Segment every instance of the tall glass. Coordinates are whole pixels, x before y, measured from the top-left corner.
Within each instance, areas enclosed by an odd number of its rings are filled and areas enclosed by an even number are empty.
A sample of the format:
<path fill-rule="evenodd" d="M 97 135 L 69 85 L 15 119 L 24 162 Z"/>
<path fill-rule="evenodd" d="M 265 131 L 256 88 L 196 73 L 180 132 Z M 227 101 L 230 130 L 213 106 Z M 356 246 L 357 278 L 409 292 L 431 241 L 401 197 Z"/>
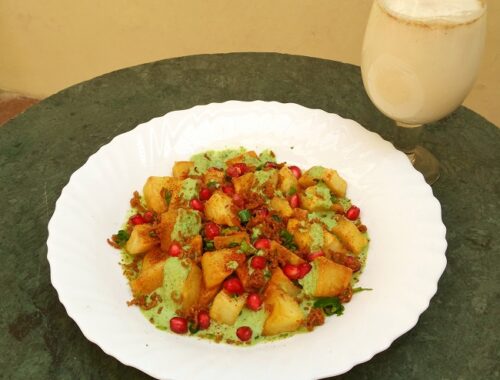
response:
<path fill-rule="evenodd" d="M 471 89 L 477 74 L 484 45 L 486 30 L 486 3 L 480 0 L 374 0 L 365 33 L 362 51 L 362 75 L 365 88 L 370 98 L 379 110 L 398 124 L 399 135 L 395 142 L 396 147 L 405 152 L 409 157 L 415 168 L 423 174 L 427 182 L 431 184 L 439 178 L 439 165 L 437 160 L 429 151 L 417 145 L 423 124 L 439 120 L 453 111 L 461 104 Z"/>

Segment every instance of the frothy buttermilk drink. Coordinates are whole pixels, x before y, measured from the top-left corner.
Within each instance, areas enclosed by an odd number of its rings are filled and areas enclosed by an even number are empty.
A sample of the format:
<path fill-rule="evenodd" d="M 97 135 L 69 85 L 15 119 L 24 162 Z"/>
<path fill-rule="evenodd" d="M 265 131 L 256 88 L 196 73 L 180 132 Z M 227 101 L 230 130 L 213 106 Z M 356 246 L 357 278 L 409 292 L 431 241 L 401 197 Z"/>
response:
<path fill-rule="evenodd" d="M 362 53 L 362 72 L 364 84 L 370 98 L 379 109 L 390 118 L 411 125 L 422 124 L 438 120 L 450 113 L 462 103 L 471 88 L 478 70 L 484 43 L 486 28 L 485 3 L 479 0 L 375 0 L 367 27 Z"/>

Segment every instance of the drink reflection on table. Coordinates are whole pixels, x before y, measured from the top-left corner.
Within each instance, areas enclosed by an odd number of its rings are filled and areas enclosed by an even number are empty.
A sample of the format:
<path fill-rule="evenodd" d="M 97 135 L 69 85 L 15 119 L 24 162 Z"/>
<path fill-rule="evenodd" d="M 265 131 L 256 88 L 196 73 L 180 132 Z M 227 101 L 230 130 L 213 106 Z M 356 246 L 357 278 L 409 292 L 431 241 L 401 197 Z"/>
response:
<path fill-rule="evenodd" d="M 455 110 L 463 101 L 471 89 L 477 74 L 484 45 L 486 30 L 486 4 L 480 0 L 374 0 L 365 33 L 362 54 L 362 75 L 365 88 L 371 100 L 382 113 L 396 121 L 400 133 L 395 143 L 396 147 L 407 153 L 415 168 L 423 174 L 427 182 L 431 184 L 439 178 L 439 165 L 435 157 L 427 150 L 417 145 L 423 124 L 439 120 Z"/>

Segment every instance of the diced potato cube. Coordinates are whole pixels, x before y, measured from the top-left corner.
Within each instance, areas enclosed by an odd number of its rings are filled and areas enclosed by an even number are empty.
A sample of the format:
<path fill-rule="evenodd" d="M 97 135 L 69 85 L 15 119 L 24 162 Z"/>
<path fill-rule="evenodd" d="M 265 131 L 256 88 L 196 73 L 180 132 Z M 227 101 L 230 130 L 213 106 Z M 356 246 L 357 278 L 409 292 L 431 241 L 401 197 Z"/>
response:
<path fill-rule="evenodd" d="M 236 296 L 230 295 L 223 290 L 221 290 L 216 296 L 213 302 L 209 312 L 211 318 L 220 323 L 229 325 L 233 325 L 239 315 L 245 304 L 247 295 L 242 295 Z"/>
<path fill-rule="evenodd" d="M 308 290 L 307 294 L 317 297 L 329 297 L 336 296 L 343 292 L 348 286 L 352 276 L 352 270 L 349 268 L 334 262 L 322 256 L 317 258 L 313 262 L 313 269 L 305 276 L 303 281 L 307 281 L 306 277 L 316 275 L 316 283 L 314 288 Z M 303 289 L 307 289 L 306 285 Z"/>
<path fill-rule="evenodd" d="M 308 218 L 308 211 L 304 209 L 300 208 L 294 208 L 293 211 L 293 218 L 296 219 L 306 221 Z"/>
<path fill-rule="evenodd" d="M 247 163 L 248 166 L 256 166 L 251 164 L 253 163 L 257 163 L 258 161 L 258 157 L 255 151 L 247 151 L 239 155 L 226 161 L 226 165 L 228 166 L 233 165 L 237 163 Z"/>
<path fill-rule="evenodd" d="M 309 231 L 308 224 L 304 221 L 300 221 L 296 219 L 290 219 L 287 224 L 287 229 L 293 236 L 295 242 L 300 250 L 305 251 L 309 251 L 309 247 L 311 246 L 312 240 Z"/>
<path fill-rule="evenodd" d="M 205 186 L 209 185 L 209 184 L 214 182 L 220 185 L 224 182 L 225 174 L 223 170 L 222 169 L 214 168 L 210 168 L 204 173 L 203 178 L 203 182 Z"/>
<path fill-rule="evenodd" d="M 198 303 L 201 308 L 206 308 L 212 301 L 216 295 L 219 291 L 221 287 L 220 285 L 211 288 L 207 288 L 204 284 L 203 280 L 202 283 L 200 295 Z"/>
<path fill-rule="evenodd" d="M 184 179 L 188 176 L 190 171 L 194 166 L 194 162 L 190 161 L 179 161 L 175 162 L 173 167 L 172 170 L 173 176 L 176 178 Z"/>
<path fill-rule="evenodd" d="M 320 181 L 323 181 L 334 194 L 339 197 L 345 197 L 347 186 L 346 181 L 337 174 L 336 170 L 324 168 L 319 166 L 316 166 L 311 168 L 303 174 L 299 180 L 299 184 L 304 188 L 312 186 L 316 184 Z"/>
<path fill-rule="evenodd" d="M 324 179 L 323 179 L 325 183 L 334 194 L 338 197 L 345 197 L 346 193 L 347 186 L 347 182 L 343 178 L 338 175 L 337 171 L 329 169 L 326 174 Z"/>
<path fill-rule="evenodd" d="M 277 187 L 279 177 L 278 170 L 274 169 L 259 171 L 257 176 L 256 174 L 255 179 L 253 186 L 253 190 L 257 192 L 263 192 L 268 198 L 272 198 L 275 194 L 275 191 Z"/>
<path fill-rule="evenodd" d="M 269 336 L 287 332 L 292 332 L 298 329 L 301 325 L 304 319 L 304 315 L 298 303 L 293 297 L 282 291 L 276 289 L 272 292 L 269 293 L 264 302 L 269 313 L 269 315 L 265 322 L 262 335 Z"/>
<path fill-rule="evenodd" d="M 164 265 L 166 258 L 164 258 L 151 265 L 148 265 L 145 269 L 144 265 L 136 279 L 132 280 L 130 283 L 131 288 L 134 295 L 146 295 L 150 293 L 161 286 L 163 282 L 163 275 Z"/>
<path fill-rule="evenodd" d="M 201 258 L 201 257 L 203 253 L 203 243 L 202 236 L 200 235 L 196 235 L 190 240 L 188 244 L 189 248 L 190 257 L 195 258 Z"/>
<path fill-rule="evenodd" d="M 239 195 L 243 195 L 248 193 L 252 187 L 254 182 L 254 174 L 253 172 L 249 172 L 239 177 L 232 178 L 232 182 L 234 186 L 235 190 L 235 192 Z"/>
<path fill-rule="evenodd" d="M 166 212 L 162 213 L 160 219 L 160 232 L 161 250 L 168 251 L 172 243 L 171 236 L 177 217 L 178 212 L 176 208 L 171 208 Z"/>
<path fill-rule="evenodd" d="M 326 211 L 330 210 L 333 205 L 329 188 L 322 183 L 309 187 L 299 194 L 300 201 L 301 203 L 301 207 L 306 209 L 310 211 Z"/>
<path fill-rule="evenodd" d="M 295 286 L 291 280 L 287 277 L 279 267 L 277 267 L 272 271 L 272 275 L 269 281 L 268 281 L 266 289 L 264 293 L 264 297 L 267 298 L 273 292 L 278 289 L 293 297 L 295 297 L 299 294 L 300 290 L 297 286 Z"/>
<path fill-rule="evenodd" d="M 281 259 L 283 261 L 290 264 L 297 265 L 305 262 L 305 260 L 304 260 L 294 253 L 274 240 L 272 240 L 270 244 L 271 244 L 271 248 L 270 249 L 271 253 L 275 255 Z"/>
<path fill-rule="evenodd" d="M 150 236 L 150 232 L 152 229 L 149 224 L 142 224 L 140 225 L 136 225 L 133 229 L 130 237 L 125 246 L 126 251 L 130 254 L 134 255 L 143 253 L 149 250 L 159 243 L 159 238 Z"/>
<path fill-rule="evenodd" d="M 273 197 L 270 204 L 272 209 L 274 209 L 281 217 L 288 218 L 292 216 L 293 214 L 293 210 L 290 205 L 288 201 L 284 198 L 281 198 L 277 196 Z"/>
<path fill-rule="evenodd" d="M 217 236 L 213 239 L 214 241 L 214 245 L 216 250 L 227 248 L 234 248 L 235 245 L 239 246 L 245 239 L 249 244 L 250 240 L 248 234 L 243 231 L 231 235 L 221 236 Z"/>
<path fill-rule="evenodd" d="M 221 191 L 215 191 L 206 203 L 205 206 L 205 218 L 218 224 L 233 226 L 238 226 L 240 223 L 233 209 L 233 205 L 232 198 L 225 194 Z"/>
<path fill-rule="evenodd" d="M 240 265 L 245 261 L 246 257 L 244 254 L 241 254 L 232 249 L 223 249 L 210 252 L 205 252 L 202 257 L 201 261 L 205 286 L 209 288 L 215 287 L 221 284 L 227 276 L 228 277 L 235 270 L 231 268 L 230 262 L 233 261 Z"/>
<path fill-rule="evenodd" d="M 242 283 L 245 290 L 249 290 L 250 286 L 250 275 L 248 266 L 245 264 L 241 265 L 239 265 L 235 272 L 237 276 Z"/>
<path fill-rule="evenodd" d="M 332 232 L 338 237 L 342 244 L 355 254 L 359 254 L 366 246 L 369 243 L 365 235 L 359 231 L 355 224 L 351 221 L 343 217 L 339 219 L 337 224 L 332 228 Z"/>
<path fill-rule="evenodd" d="M 297 179 L 289 168 L 284 165 L 279 171 L 279 188 L 283 193 L 285 195 L 293 195 L 289 193 L 298 191 L 298 183 Z"/>
<path fill-rule="evenodd" d="M 145 254 L 143 259 L 142 262 L 141 271 L 147 270 L 148 269 L 153 266 L 157 263 L 166 259 L 166 253 L 159 248 L 161 247 L 154 247 L 154 248 L 150 250 Z"/>
<path fill-rule="evenodd" d="M 190 260 L 190 270 L 188 275 L 184 283 L 182 292 L 181 311 L 186 312 L 196 304 L 197 304 L 200 296 L 203 280 L 202 275 L 202 271 L 194 261 Z"/>
<path fill-rule="evenodd" d="M 326 231 L 323 231 L 324 241 L 323 249 L 325 253 L 332 252 L 343 253 L 347 253 L 346 249 L 339 240 L 336 236 Z"/>
<path fill-rule="evenodd" d="M 167 211 L 168 207 L 167 203 L 165 199 L 165 191 L 169 191 L 172 198 L 173 193 L 177 193 L 179 188 L 179 180 L 175 178 L 171 177 L 156 177 L 151 176 L 147 180 L 143 188 L 144 199 L 148 208 L 154 211 L 159 214 Z"/>

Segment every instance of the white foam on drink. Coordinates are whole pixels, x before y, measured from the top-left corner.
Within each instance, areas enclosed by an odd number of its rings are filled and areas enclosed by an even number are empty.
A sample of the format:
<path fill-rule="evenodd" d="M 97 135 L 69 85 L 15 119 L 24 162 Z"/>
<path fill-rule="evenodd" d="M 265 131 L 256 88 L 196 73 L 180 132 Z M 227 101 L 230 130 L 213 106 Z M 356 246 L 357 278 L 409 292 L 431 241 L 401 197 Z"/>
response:
<path fill-rule="evenodd" d="M 450 23 L 465 23 L 470 22 L 478 18 L 484 13 L 486 6 L 483 0 L 378 0 L 379 4 L 389 13 L 396 17 L 411 21 L 415 21 L 427 23 L 439 22 Z"/>

